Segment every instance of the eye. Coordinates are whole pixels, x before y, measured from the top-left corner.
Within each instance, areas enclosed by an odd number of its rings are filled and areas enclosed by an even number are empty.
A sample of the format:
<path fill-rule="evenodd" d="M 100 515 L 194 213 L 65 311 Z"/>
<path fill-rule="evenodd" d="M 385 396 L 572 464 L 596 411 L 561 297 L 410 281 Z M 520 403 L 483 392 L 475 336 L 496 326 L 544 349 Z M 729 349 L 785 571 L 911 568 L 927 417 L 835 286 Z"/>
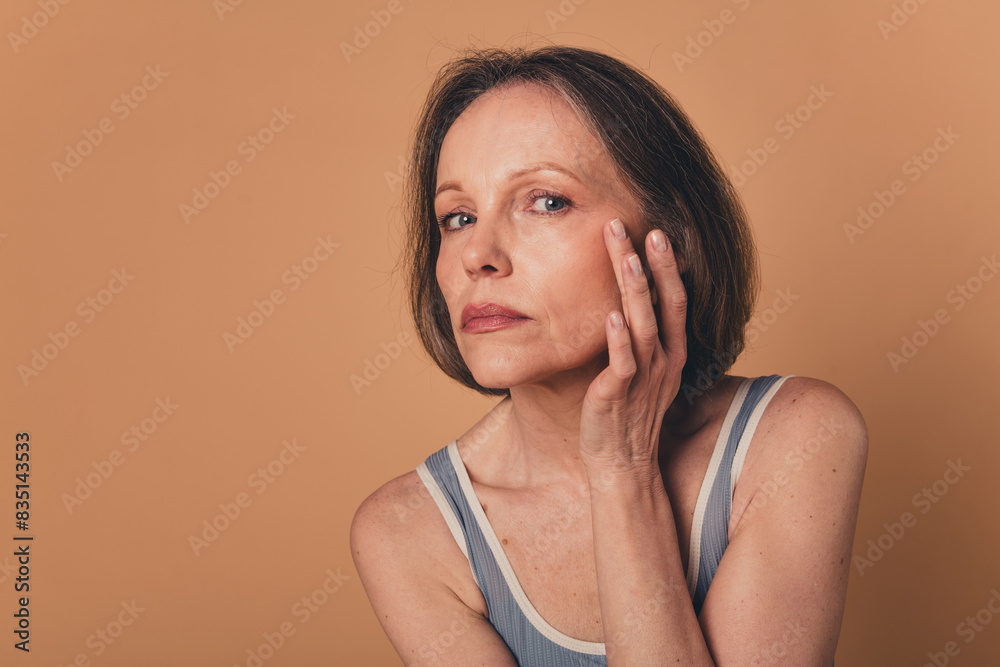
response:
<path fill-rule="evenodd" d="M 531 211 L 540 215 L 547 216 L 559 215 L 565 213 L 574 203 L 568 198 L 549 191 L 534 191 L 526 198 L 530 203 Z M 476 221 L 476 216 L 457 210 L 452 210 L 437 217 L 437 223 L 440 230 L 444 233 L 458 231 Z M 458 226 L 453 225 L 452 221 L 457 218 Z"/>
<path fill-rule="evenodd" d="M 531 196 L 534 201 L 532 205 L 534 212 L 545 214 L 555 214 L 570 206 L 571 202 L 566 198 L 551 192 L 543 191 L 544 192 L 535 193 Z M 540 202 L 543 208 L 537 207 Z"/>
<path fill-rule="evenodd" d="M 449 222 L 454 218 L 458 218 L 462 221 L 466 222 L 475 221 L 475 217 L 463 212 L 449 212 L 442 215 L 437 218 L 439 228 L 446 232 L 454 231 L 465 226 L 460 224 L 458 228 L 449 227 Z"/>

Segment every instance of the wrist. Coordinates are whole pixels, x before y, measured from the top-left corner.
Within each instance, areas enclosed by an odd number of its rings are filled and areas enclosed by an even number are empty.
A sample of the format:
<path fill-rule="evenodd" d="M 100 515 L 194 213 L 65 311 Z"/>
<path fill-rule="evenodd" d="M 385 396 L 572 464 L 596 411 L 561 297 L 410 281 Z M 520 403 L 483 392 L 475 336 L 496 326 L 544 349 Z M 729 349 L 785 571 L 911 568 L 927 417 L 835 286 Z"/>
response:
<path fill-rule="evenodd" d="M 652 490 L 665 491 L 659 467 L 647 463 L 627 462 L 621 460 L 611 461 L 588 461 L 584 459 L 584 466 L 590 486 L 592 490 L 624 491 L 631 490 L 635 491 Z"/>

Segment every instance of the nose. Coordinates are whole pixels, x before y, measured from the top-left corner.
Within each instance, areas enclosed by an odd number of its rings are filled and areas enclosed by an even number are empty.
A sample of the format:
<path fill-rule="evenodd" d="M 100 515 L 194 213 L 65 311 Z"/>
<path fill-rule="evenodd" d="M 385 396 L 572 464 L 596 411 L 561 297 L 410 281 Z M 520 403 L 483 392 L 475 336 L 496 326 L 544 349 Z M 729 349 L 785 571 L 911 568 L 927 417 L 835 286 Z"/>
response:
<path fill-rule="evenodd" d="M 471 229 L 466 233 L 461 254 L 463 266 L 468 277 L 473 280 L 492 275 L 505 275 L 511 272 L 510 252 L 512 243 L 511 228 L 501 213 L 482 212 L 477 218 Z"/>

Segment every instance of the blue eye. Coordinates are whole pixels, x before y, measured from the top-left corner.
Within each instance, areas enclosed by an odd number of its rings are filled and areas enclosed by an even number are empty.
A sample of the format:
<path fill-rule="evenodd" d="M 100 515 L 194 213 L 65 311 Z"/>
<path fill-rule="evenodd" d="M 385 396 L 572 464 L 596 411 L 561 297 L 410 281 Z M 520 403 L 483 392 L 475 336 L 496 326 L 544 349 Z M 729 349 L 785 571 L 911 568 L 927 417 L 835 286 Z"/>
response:
<path fill-rule="evenodd" d="M 564 198 L 551 193 L 544 193 L 536 196 L 535 203 L 542 201 L 547 206 L 551 203 L 556 203 L 561 204 L 560 208 L 554 210 L 548 209 L 541 211 L 536 210 L 536 212 L 543 213 L 554 213 L 558 212 L 569 205 L 569 201 Z"/>
<path fill-rule="evenodd" d="M 448 222 L 451 218 L 458 217 L 474 220 L 474 217 L 468 214 L 460 212 L 448 212 L 437 218 L 438 226 L 444 231 L 457 231 L 453 229 L 446 227 Z"/>
<path fill-rule="evenodd" d="M 535 191 L 528 197 L 533 207 L 539 201 L 543 201 L 544 211 L 532 208 L 531 212 L 545 216 L 564 214 L 572 205 L 571 200 L 555 193 L 547 191 Z M 476 220 L 475 216 L 461 211 L 454 210 L 437 217 L 437 223 L 442 232 L 452 232 L 460 230 L 469 225 L 460 223 L 458 227 L 448 227 L 450 219 L 458 217 L 470 224 Z M 548 208 L 554 205 L 559 206 L 554 209 Z"/>

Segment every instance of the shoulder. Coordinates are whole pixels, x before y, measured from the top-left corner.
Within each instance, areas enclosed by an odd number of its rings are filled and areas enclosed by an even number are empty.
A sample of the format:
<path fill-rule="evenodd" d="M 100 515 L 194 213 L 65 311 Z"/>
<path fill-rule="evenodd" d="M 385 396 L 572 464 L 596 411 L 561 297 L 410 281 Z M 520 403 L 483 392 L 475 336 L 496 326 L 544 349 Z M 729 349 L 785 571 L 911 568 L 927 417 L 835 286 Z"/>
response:
<path fill-rule="evenodd" d="M 431 514 L 427 510 L 434 506 L 434 502 L 415 469 L 386 482 L 369 494 L 360 504 L 354 514 L 350 529 L 352 553 L 356 561 L 366 559 L 373 551 L 385 555 L 393 549 L 394 545 L 407 546 L 412 542 L 411 538 L 433 527 L 428 520 Z"/>
<path fill-rule="evenodd" d="M 740 505 L 746 508 L 738 523 L 744 523 L 759 509 L 780 497 L 793 498 L 796 493 L 836 497 L 848 505 L 857 504 L 868 456 L 868 429 L 862 413 L 851 399 L 838 387 L 824 380 L 801 376 L 793 376 L 785 379 L 764 410 L 747 454 L 744 489 L 748 500 Z"/>
<path fill-rule="evenodd" d="M 867 427 L 859 409 L 845 393 L 829 382 L 809 377 L 788 377 L 775 392 L 763 412 L 748 449 L 746 466 L 737 483 L 744 488 L 740 503 L 744 510 L 736 517 L 735 500 L 730 539 L 707 594 L 699 619 L 721 663 L 748 664 L 768 647 L 793 621 L 799 639 L 786 642 L 787 658 L 793 664 L 831 664 L 842 622 L 868 444 Z"/>
<path fill-rule="evenodd" d="M 469 562 L 459 548 L 437 506 L 417 472 L 413 470 L 390 480 L 368 495 L 355 511 L 350 530 L 351 552 L 358 574 L 376 617 L 399 656 L 408 664 L 465 665 L 469 655 L 481 656 L 491 664 L 517 667 L 510 652 L 487 618 L 485 602 L 474 580 Z"/>
<path fill-rule="evenodd" d="M 766 408 L 760 424 L 768 431 L 792 440 L 804 443 L 817 439 L 846 455 L 866 456 L 868 443 L 867 425 L 861 412 L 852 400 L 838 387 L 824 380 L 802 376 L 787 377 Z M 769 440 L 782 440 L 780 436 Z"/>
<path fill-rule="evenodd" d="M 406 501 L 411 494 L 419 494 L 426 489 L 415 468 L 384 483 L 369 494 L 359 505 L 356 510 L 354 519 L 355 523 L 382 518 L 384 513 L 392 508 L 401 501 Z"/>
<path fill-rule="evenodd" d="M 448 590 L 475 609 L 485 606 L 472 575 L 468 561 L 453 537 L 442 514 L 423 481 L 414 469 L 386 482 L 367 496 L 355 511 L 350 528 L 350 547 L 356 568 L 369 595 L 374 588 L 386 586 L 390 582 L 409 581 Z M 391 594 L 392 585 L 385 595 Z"/>

